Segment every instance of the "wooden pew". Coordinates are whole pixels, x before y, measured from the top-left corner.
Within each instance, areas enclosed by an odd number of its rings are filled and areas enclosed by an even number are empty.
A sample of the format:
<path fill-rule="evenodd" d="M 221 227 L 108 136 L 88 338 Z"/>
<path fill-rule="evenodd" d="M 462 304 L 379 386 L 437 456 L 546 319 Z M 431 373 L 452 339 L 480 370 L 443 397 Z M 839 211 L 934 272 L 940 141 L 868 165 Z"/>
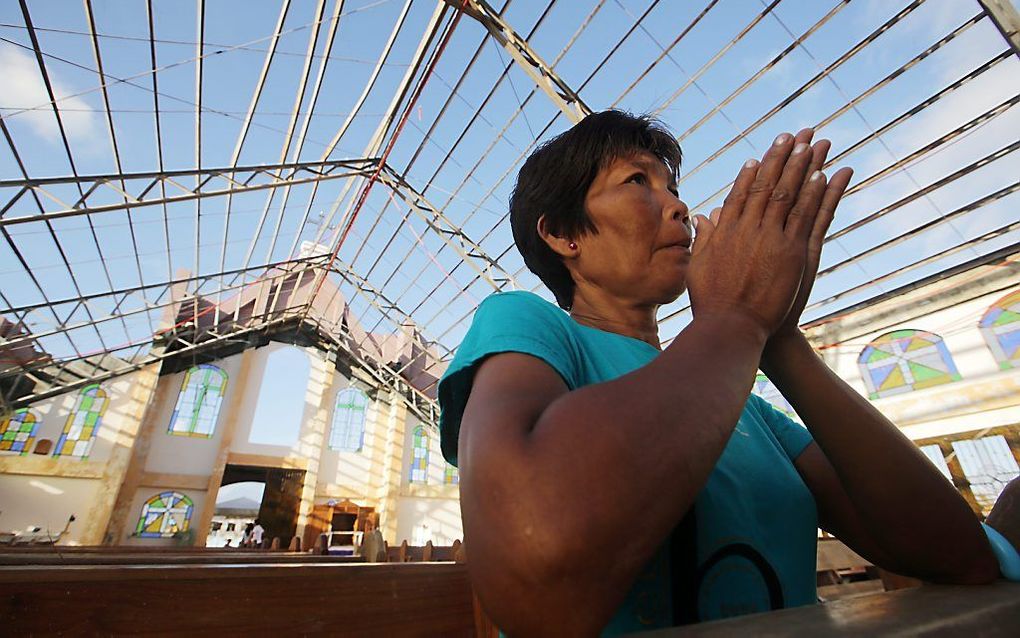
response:
<path fill-rule="evenodd" d="M 822 600 L 829 601 L 883 591 L 890 591 L 921 586 L 921 581 L 889 572 L 875 566 L 837 539 L 819 539 L 817 551 L 817 572 L 818 594 Z"/>
<path fill-rule="evenodd" d="M 465 565 L 450 563 L 364 564 L 318 564 L 227 565 L 45 566 L 0 566 L 0 620 L 5 636 L 52 634 L 81 635 L 139 634 L 150 629 L 182 635 L 231 635 L 252 634 L 385 636 L 400 635 L 475 636 L 475 613 Z"/>
<path fill-rule="evenodd" d="M 649 638 L 728 638 L 734 636 L 791 636 L 841 638 L 868 636 L 980 636 L 984 638 L 1016 638 L 1020 621 L 1020 584 L 1000 581 L 991 585 L 977 586 L 945 586 L 927 585 L 921 588 L 881 593 L 818 604 L 657 631 L 646 634 Z"/>
<path fill-rule="evenodd" d="M 410 546 L 405 539 L 399 547 L 391 547 L 387 550 L 388 562 L 418 562 L 441 561 L 455 561 L 455 554 L 462 544 L 457 540 L 453 546 L 432 546 L 430 542 L 424 546 Z"/>
<path fill-rule="evenodd" d="M 361 557 L 320 555 L 289 553 L 245 552 L 204 554 L 195 552 L 180 553 L 168 552 L 162 554 L 146 553 L 137 553 L 129 550 L 121 553 L 106 552 L 102 553 L 24 553 L 16 551 L 6 552 L 0 551 L 0 566 L 65 565 L 154 565 L 175 564 L 179 565 L 198 564 L 317 564 L 321 563 L 336 564 L 362 562 Z"/>
<path fill-rule="evenodd" d="M 877 569 L 869 562 L 840 541 L 835 539 L 819 539 L 817 549 L 817 573 L 818 595 L 823 601 L 828 601 L 884 591 Z"/>

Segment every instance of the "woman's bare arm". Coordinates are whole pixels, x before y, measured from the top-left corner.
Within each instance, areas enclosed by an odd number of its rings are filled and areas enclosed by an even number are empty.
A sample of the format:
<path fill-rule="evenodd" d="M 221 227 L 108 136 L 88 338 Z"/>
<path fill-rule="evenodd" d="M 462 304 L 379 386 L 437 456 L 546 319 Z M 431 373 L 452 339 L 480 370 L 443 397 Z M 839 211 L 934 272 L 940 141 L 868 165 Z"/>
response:
<path fill-rule="evenodd" d="M 988 582 L 998 577 L 998 565 L 976 517 L 950 482 L 946 481 L 920 450 L 871 404 L 830 371 L 801 334 L 769 345 L 770 357 L 767 373 L 804 421 L 818 444 L 820 455 L 812 451 L 796 464 L 809 487 L 815 493 L 823 525 L 853 548 L 877 564 L 899 573 L 936 582 L 968 584 Z"/>
<path fill-rule="evenodd" d="M 806 241 L 826 184 L 822 178 L 803 184 L 810 152 L 790 156 L 792 141 L 788 139 L 767 154 L 760 174 L 754 162 L 744 167 L 716 225 L 702 219 L 688 278 L 695 320 L 649 365 L 612 381 L 569 391 L 557 374 L 542 361 L 523 354 L 495 354 L 479 366 L 462 420 L 458 456 L 461 472 L 461 502 L 472 581 L 497 624 L 512 634 L 594 634 L 608 621 L 641 570 L 691 504 L 720 456 L 746 401 L 766 338 L 787 312 L 802 274 Z"/>

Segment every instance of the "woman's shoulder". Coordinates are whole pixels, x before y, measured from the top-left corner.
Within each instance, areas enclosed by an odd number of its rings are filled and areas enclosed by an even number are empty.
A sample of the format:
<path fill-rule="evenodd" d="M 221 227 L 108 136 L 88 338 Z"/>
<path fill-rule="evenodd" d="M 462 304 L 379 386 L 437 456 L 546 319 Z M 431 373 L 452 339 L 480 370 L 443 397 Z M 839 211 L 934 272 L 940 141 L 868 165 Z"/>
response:
<path fill-rule="evenodd" d="M 556 326 L 562 329 L 568 329 L 571 322 L 567 314 L 556 305 L 530 291 L 518 290 L 494 293 L 483 300 L 479 305 L 473 320 L 473 324 L 495 324 L 515 328 L 530 326 Z"/>
<path fill-rule="evenodd" d="M 495 307 L 501 310 L 519 310 L 525 312 L 543 313 L 566 317 L 565 313 L 555 304 L 533 292 L 524 290 L 514 290 L 493 293 L 484 299 L 479 305 L 479 309 L 491 307 Z"/>

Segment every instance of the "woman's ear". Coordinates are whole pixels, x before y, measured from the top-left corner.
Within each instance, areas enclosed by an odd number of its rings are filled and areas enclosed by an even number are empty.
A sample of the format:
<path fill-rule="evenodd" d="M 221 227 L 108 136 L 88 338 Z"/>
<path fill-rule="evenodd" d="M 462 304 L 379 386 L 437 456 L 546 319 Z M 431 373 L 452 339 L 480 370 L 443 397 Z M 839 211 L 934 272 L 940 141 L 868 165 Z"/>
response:
<path fill-rule="evenodd" d="M 577 243 L 567 238 L 556 236 L 549 232 L 546 225 L 546 219 L 543 214 L 537 221 L 537 231 L 541 239 L 549 246 L 551 250 L 565 259 L 576 258 L 579 252 L 579 248 Z"/>

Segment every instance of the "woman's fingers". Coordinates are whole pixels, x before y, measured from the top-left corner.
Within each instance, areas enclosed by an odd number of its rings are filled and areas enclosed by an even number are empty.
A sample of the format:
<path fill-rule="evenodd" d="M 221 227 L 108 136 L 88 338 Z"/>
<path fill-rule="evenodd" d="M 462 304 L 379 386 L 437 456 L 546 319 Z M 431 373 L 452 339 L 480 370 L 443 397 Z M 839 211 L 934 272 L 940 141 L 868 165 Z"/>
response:
<path fill-rule="evenodd" d="M 729 223 L 739 218 L 744 210 L 751 187 L 755 180 L 758 172 L 759 164 L 757 160 L 751 159 L 744 164 L 738 174 L 721 208 L 721 212 L 717 219 L 720 223 Z"/>
<path fill-rule="evenodd" d="M 824 165 L 827 158 L 828 153 L 831 148 L 831 142 L 827 139 L 821 139 L 812 146 L 812 157 L 810 165 L 804 180 L 804 185 L 806 185 L 807 181 L 815 171 L 823 170 Z"/>
<path fill-rule="evenodd" d="M 763 215 L 775 188 L 783 174 L 786 165 L 794 146 L 794 137 L 788 133 L 782 133 L 775 140 L 773 144 L 766 153 L 755 178 L 750 186 L 746 201 L 743 207 L 745 216 L 752 218 L 756 222 L 760 221 Z"/>
<path fill-rule="evenodd" d="M 787 222 L 787 217 L 796 203 L 809 166 L 811 162 L 813 153 L 809 144 L 800 141 L 793 149 L 783 169 L 782 174 L 773 188 L 764 212 L 763 223 L 773 225 L 781 230 Z M 814 212 L 800 208 L 801 214 Z"/>
<path fill-rule="evenodd" d="M 708 243 L 716 226 L 715 220 L 711 220 L 703 215 L 695 215 L 693 221 L 695 232 L 695 238 L 692 247 L 692 255 L 698 255 L 705 250 Z"/>
<path fill-rule="evenodd" d="M 810 245 L 820 247 L 833 220 L 836 208 L 853 175 L 853 168 L 845 167 L 838 170 L 829 181 L 821 200 L 818 212 L 812 230 L 809 242 Z"/>
<path fill-rule="evenodd" d="M 785 231 L 788 236 L 803 240 L 808 238 L 814 227 L 826 189 L 826 177 L 821 171 L 814 171 L 808 178 L 804 186 L 800 191 L 796 201 L 785 220 Z"/>
<path fill-rule="evenodd" d="M 794 137 L 794 144 L 801 143 L 805 143 L 810 144 L 814 134 L 814 128 L 804 128 L 799 131 Z"/>

